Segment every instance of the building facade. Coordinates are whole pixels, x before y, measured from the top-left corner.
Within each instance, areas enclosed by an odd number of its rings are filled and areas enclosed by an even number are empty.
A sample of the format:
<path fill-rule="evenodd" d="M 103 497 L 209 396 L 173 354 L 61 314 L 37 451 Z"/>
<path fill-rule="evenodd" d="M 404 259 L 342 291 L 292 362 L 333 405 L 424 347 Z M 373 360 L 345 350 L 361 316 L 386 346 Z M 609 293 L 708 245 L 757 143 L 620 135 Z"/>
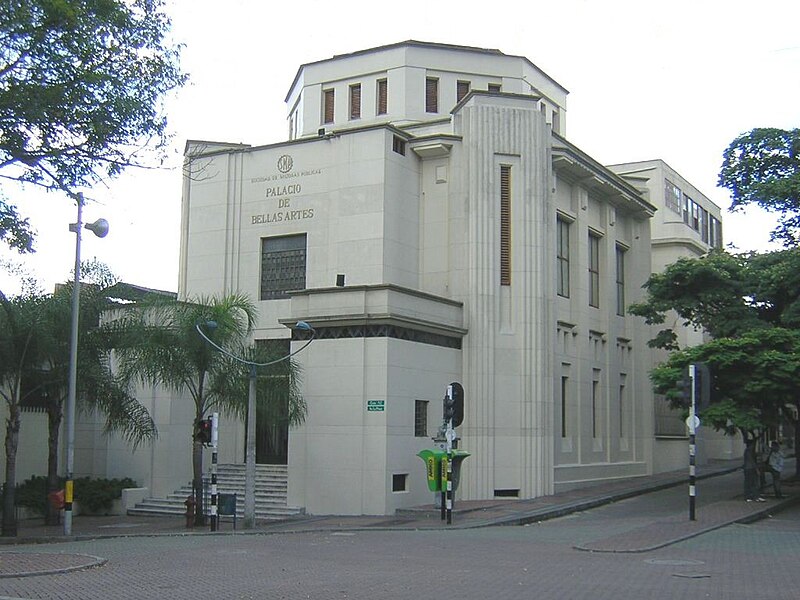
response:
<path fill-rule="evenodd" d="M 459 381 L 465 389 L 464 421 L 456 432 L 470 456 L 463 464 L 458 498 L 535 497 L 612 478 L 633 477 L 684 465 L 654 458 L 656 414 L 648 373 L 657 357 L 646 345 L 652 333 L 640 318 L 627 315 L 626 306 L 642 298 L 642 283 L 679 248 L 708 248 L 721 239 L 719 210 L 662 162 L 603 167 L 566 138 L 567 90 L 526 58 L 487 49 L 408 41 L 301 65 L 287 95 L 289 140 L 264 146 L 188 141 L 183 186 L 178 296 L 183 299 L 240 292 L 256 300 L 260 315 L 254 338 L 297 348 L 290 325 L 304 319 L 318 331 L 315 341 L 295 358 L 301 364 L 308 415 L 303 425 L 288 432 L 284 457 L 260 458 L 288 463 L 288 502 L 313 514 L 392 514 L 396 509 L 433 502 L 418 451 L 430 447 L 442 420 L 442 398 L 449 383 Z M 185 400 L 151 389 L 148 404 L 171 434 L 128 459 L 122 442 L 87 440 L 86 451 L 99 455 L 110 476 L 137 474 L 159 496 L 190 476 L 190 466 L 162 460 L 190 445 L 191 419 L 185 419 Z M 708 227 L 687 228 L 683 211 L 664 203 L 667 179 L 706 210 Z M 243 461 L 243 426 L 226 420 L 221 431 L 222 460 Z"/>

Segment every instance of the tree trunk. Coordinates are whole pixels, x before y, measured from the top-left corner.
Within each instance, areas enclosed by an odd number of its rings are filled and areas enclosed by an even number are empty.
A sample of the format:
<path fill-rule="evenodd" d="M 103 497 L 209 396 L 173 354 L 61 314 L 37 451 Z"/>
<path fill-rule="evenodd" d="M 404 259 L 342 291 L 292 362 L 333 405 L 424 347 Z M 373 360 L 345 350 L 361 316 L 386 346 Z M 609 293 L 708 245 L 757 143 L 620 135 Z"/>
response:
<path fill-rule="evenodd" d="M 47 482 L 46 486 L 48 497 L 45 519 L 46 525 L 57 525 L 60 520 L 60 508 L 53 506 L 49 500 L 49 494 L 60 489 L 60 483 L 58 473 L 58 451 L 60 427 L 62 420 L 62 403 L 59 401 L 54 401 L 48 404 L 48 459 Z"/>
<path fill-rule="evenodd" d="M 195 438 L 193 429 L 193 450 L 192 454 L 193 460 L 193 485 L 195 505 L 195 526 L 203 526 L 205 522 L 203 510 L 203 487 L 202 483 L 203 465 L 203 447 L 202 442 Z"/>
<path fill-rule="evenodd" d="M 15 505 L 16 470 L 16 458 L 20 426 L 20 410 L 18 404 L 9 404 L 9 414 L 7 425 L 5 444 L 6 459 L 5 472 L 5 480 L 3 500 L 2 537 L 13 537 L 17 535 L 17 525 Z"/>

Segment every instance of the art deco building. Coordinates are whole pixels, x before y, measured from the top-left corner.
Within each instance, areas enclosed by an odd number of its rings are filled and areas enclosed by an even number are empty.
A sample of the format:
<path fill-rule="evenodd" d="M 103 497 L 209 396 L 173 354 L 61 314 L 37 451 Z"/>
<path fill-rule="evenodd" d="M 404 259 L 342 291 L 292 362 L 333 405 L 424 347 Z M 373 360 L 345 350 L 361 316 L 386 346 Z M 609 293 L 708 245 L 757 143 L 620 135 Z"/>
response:
<path fill-rule="evenodd" d="M 719 240 L 719 211 L 661 161 L 606 168 L 567 140 L 567 90 L 526 58 L 487 49 L 408 41 L 301 65 L 287 95 L 289 140 L 261 147 L 200 140 L 187 142 L 182 208 L 179 298 L 243 292 L 256 300 L 260 315 L 254 339 L 297 349 L 289 325 L 304 319 L 317 330 L 317 339 L 299 355 L 308 414 L 304 425 L 286 432 L 259 422 L 258 461 L 288 463 L 288 503 L 312 514 L 392 514 L 396 509 L 433 502 L 418 451 L 430 447 L 440 424 L 446 385 L 459 381 L 465 389 L 465 417 L 457 432 L 470 457 L 463 463 L 458 498 L 534 497 L 611 478 L 633 477 L 685 465 L 685 455 L 655 461 L 654 400 L 648 376 L 655 357 L 646 344 L 652 333 L 642 320 L 625 313 L 653 269 L 666 265 L 674 248 L 714 246 Z M 188 452 L 192 412 L 160 391 L 150 397 L 162 431 L 156 446 L 124 459 L 125 450 L 110 443 L 98 465 L 114 464 L 116 473 L 137 476 L 161 496 L 190 476 Z M 221 431 L 221 461 L 243 461 L 243 426 L 228 420 Z M 161 459 L 180 452 L 187 454 L 186 464 Z M 664 196 L 666 181 L 683 193 Z"/>

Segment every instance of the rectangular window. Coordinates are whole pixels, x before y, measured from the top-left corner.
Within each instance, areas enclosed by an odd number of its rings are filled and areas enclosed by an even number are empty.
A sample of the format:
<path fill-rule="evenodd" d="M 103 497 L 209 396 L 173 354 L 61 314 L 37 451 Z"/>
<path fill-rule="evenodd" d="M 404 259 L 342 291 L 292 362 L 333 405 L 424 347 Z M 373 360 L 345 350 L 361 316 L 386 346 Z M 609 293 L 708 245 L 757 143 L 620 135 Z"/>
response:
<path fill-rule="evenodd" d="M 457 81 L 457 92 L 456 97 L 458 103 L 470 92 L 471 87 L 471 83 L 468 81 Z"/>
<path fill-rule="evenodd" d="M 557 294 L 563 297 L 570 297 L 569 252 L 569 239 L 570 223 L 562 219 L 557 219 Z"/>
<path fill-rule="evenodd" d="M 617 303 L 617 315 L 624 316 L 625 312 L 625 257 L 626 249 L 618 245 L 616 248 L 616 281 Z"/>
<path fill-rule="evenodd" d="M 667 207 L 680 216 L 682 213 L 681 190 L 671 182 L 665 179 L 665 202 Z"/>
<path fill-rule="evenodd" d="M 695 231 L 699 231 L 700 217 L 700 207 L 690 199 L 689 204 L 691 208 L 691 226 Z"/>
<path fill-rule="evenodd" d="M 396 135 L 393 138 L 393 151 L 399 154 L 404 156 L 406 153 L 406 143 L 404 139 Z"/>
<path fill-rule="evenodd" d="M 589 285 L 589 305 L 598 309 L 600 298 L 600 274 L 599 270 L 600 258 L 600 237 L 596 234 L 590 231 L 588 239 L 588 263 Z"/>
<path fill-rule="evenodd" d="M 704 209 L 700 206 L 700 229 L 701 237 L 702 241 L 708 243 L 709 239 L 709 213 Z"/>
<path fill-rule="evenodd" d="M 560 112 L 554 109 L 552 115 L 552 130 L 557 133 L 560 133 Z"/>
<path fill-rule="evenodd" d="M 335 98 L 333 89 L 323 90 L 323 124 L 334 123 L 334 100 Z"/>
<path fill-rule="evenodd" d="M 721 229 L 721 222 L 713 216 L 709 216 L 709 245 L 713 248 L 722 248 Z"/>
<path fill-rule="evenodd" d="M 306 283 L 306 234 L 262 239 L 261 266 L 261 280 L 260 299 L 264 300 L 284 298 L 288 297 L 287 291 L 305 289 Z"/>
<path fill-rule="evenodd" d="M 415 419 L 414 423 L 415 437 L 428 437 L 427 423 L 428 405 L 428 401 L 415 400 Z"/>
<path fill-rule="evenodd" d="M 561 438 L 567 438 L 567 399 L 568 381 L 568 377 L 562 375 L 561 380 Z"/>
<path fill-rule="evenodd" d="M 511 174 L 511 165 L 501 165 L 500 170 L 500 282 L 502 286 L 507 286 L 511 285 Z"/>
<path fill-rule="evenodd" d="M 684 223 L 689 224 L 690 220 L 690 200 L 687 196 L 683 196 L 683 219 Z"/>
<path fill-rule="evenodd" d="M 432 78 L 426 78 L 425 101 L 426 112 L 431 113 L 438 113 L 438 86 L 439 80 L 436 78 Z"/>
<path fill-rule="evenodd" d="M 381 79 L 377 81 L 377 92 L 376 94 L 377 98 L 376 115 L 383 115 L 388 113 L 388 81 L 385 79 Z"/>
<path fill-rule="evenodd" d="M 407 491 L 407 482 L 408 474 L 392 474 L 392 492 L 400 492 Z"/>
<path fill-rule="evenodd" d="M 354 84 L 349 87 L 350 113 L 350 119 L 352 120 L 361 118 L 361 84 Z"/>
<path fill-rule="evenodd" d="M 487 88 L 490 93 L 497 93 L 501 92 L 502 87 L 501 84 L 494 83 L 490 83 Z"/>

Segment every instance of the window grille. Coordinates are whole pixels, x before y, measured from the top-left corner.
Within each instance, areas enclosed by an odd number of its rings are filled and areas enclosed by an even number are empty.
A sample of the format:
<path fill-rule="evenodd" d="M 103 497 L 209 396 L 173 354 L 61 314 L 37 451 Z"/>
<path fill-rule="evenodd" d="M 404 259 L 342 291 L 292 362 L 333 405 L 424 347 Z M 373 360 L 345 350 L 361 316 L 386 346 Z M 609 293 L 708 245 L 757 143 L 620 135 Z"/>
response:
<path fill-rule="evenodd" d="M 385 78 L 377 81 L 377 100 L 376 115 L 382 115 L 387 114 L 388 110 L 388 82 Z"/>
<path fill-rule="evenodd" d="M 457 81 L 457 90 L 456 99 L 458 103 L 470 92 L 471 86 L 470 81 Z"/>
<path fill-rule="evenodd" d="M 334 105 L 335 95 L 333 89 L 328 89 L 323 92 L 323 124 L 334 123 Z"/>
<path fill-rule="evenodd" d="M 350 92 L 350 119 L 361 119 L 361 84 L 355 84 L 350 86 L 349 90 Z"/>
<path fill-rule="evenodd" d="M 511 165 L 501 165 L 500 180 L 500 209 L 501 229 L 500 233 L 501 285 L 506 286 L 511 285 Z"/>
<path fill-rule="evenodd" d="M 304 289 L 306 284 L 306 234 L 262 239 L 261 276 L 261 300 L 284 298 L 288 297 L 287 291 Z"/>
<path fill-rule="evenodd" d="M 439 80 L 436 78 L 426 78 L 425 99 L 426 112 L 431 113 L 438 113 L 438 84 Z"/>
<path fill-rule="evenodd" d="M 428 405 L 428 401 L 419 400 L 415 400 L 415 421 L 414 423 L 415 437 L 428 437 L 427 419 Z"/>

